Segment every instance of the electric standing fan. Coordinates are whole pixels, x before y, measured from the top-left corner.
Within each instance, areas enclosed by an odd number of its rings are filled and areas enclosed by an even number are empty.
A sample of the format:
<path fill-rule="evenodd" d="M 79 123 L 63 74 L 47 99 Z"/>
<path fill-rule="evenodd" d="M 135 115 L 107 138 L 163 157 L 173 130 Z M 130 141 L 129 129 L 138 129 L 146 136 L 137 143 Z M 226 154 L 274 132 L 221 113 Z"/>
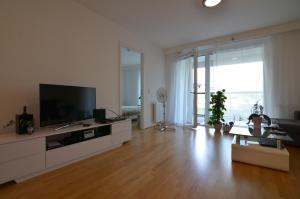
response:
<path fill-rule="evenodd" d="M 157 125 L 157 126 L 160 130 L 160 131 L 164 132 L 163 131 L 171 130 L 175 130 L 175 128 L 171 128 L 167 126 L 166 121 L 166 108 L 167 96 L 167 92 L 165 88 L 162 87 L 158 89 L 156 94 L 157 100 L 158 102 L 163 104 L 163 121 L 159 122 Z"/>

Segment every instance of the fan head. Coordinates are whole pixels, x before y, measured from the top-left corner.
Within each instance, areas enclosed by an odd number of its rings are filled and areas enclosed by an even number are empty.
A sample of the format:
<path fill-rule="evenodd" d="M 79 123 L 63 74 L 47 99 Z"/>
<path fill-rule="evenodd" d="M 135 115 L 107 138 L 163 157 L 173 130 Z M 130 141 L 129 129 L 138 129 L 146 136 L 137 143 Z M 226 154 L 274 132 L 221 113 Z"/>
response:
<path fill-rule="evenodd" d="M 167 92 L 165 88 L 162 87 L 158 89 L 156 94 L 157 98 L 157 101 L 161 103 L 165 103 L 167 100 Z"/>

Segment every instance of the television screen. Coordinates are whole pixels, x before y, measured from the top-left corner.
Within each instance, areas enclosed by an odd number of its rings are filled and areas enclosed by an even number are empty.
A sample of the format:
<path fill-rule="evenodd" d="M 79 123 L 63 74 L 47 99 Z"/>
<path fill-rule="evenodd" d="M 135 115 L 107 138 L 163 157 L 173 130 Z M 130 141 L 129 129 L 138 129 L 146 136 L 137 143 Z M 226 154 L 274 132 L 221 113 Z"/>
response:
<path fill-rule="evenodd" d="M 93 118 L 93 111 L 96 106 L 96 88 L 81 87 L 71 86 L 55 85 L 45 84 L 40 84 L 39 88 L 40 96 L 40 127 L 44 126 L 58 124 L 69 123 L 82 120 Z"/>

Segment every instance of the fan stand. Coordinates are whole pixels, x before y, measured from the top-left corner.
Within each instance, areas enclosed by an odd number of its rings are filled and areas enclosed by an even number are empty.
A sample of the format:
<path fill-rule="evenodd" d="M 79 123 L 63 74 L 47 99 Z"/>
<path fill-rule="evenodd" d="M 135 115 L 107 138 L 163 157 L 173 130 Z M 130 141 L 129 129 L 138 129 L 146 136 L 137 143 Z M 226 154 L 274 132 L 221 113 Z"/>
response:
<path fill-rule="evenodd" d="M 162 132 L 169 131 L 175 131 L 176 129 L 172 127 L 167 126 L 166 121 L 166 106 L 164 101 L 163 104 L 163 111 L 164 109 L 163 117 L 163 121 L 158 123 L 157 125 L 158 129 Z"/>

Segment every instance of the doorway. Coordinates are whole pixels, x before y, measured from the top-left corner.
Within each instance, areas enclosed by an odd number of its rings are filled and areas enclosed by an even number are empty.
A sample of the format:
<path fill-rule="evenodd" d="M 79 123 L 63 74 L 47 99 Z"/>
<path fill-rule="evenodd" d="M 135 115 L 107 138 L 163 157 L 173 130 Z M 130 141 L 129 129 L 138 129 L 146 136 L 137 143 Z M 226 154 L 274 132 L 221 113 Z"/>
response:
<path fill-rule="evenodd" d="M 200 54 L 200 53 L 196 51 L 195 50 L 193 54 L 194 60 L 194 66 L 193 70 L 194 76 L 194 80 L 193 85 L 194 83 L 194 89 L 192 93 L 194 94 L 194 102 L 193 111 L 194 117 L 193 126 L 195 127 L 199 125 L 205 125 L 208 120 L 209 116 L 209 111 L 210 89 L 210 77 L 209 79 L 210 71 L 210 64 L 209 59 L 210 55 L 208 53 L 204 54 Z"/>
<path fill-rule="evenodd" d="M 139 128 L 143 128 L 143 100 L 142 83 L 143 77 L 142 73 L 143 65 L 143 54 L 131 48 L 125 47 L 120 47 L 120 112 L 124 117 L 132 120 L 134 124 L 136 124 Z"/>

